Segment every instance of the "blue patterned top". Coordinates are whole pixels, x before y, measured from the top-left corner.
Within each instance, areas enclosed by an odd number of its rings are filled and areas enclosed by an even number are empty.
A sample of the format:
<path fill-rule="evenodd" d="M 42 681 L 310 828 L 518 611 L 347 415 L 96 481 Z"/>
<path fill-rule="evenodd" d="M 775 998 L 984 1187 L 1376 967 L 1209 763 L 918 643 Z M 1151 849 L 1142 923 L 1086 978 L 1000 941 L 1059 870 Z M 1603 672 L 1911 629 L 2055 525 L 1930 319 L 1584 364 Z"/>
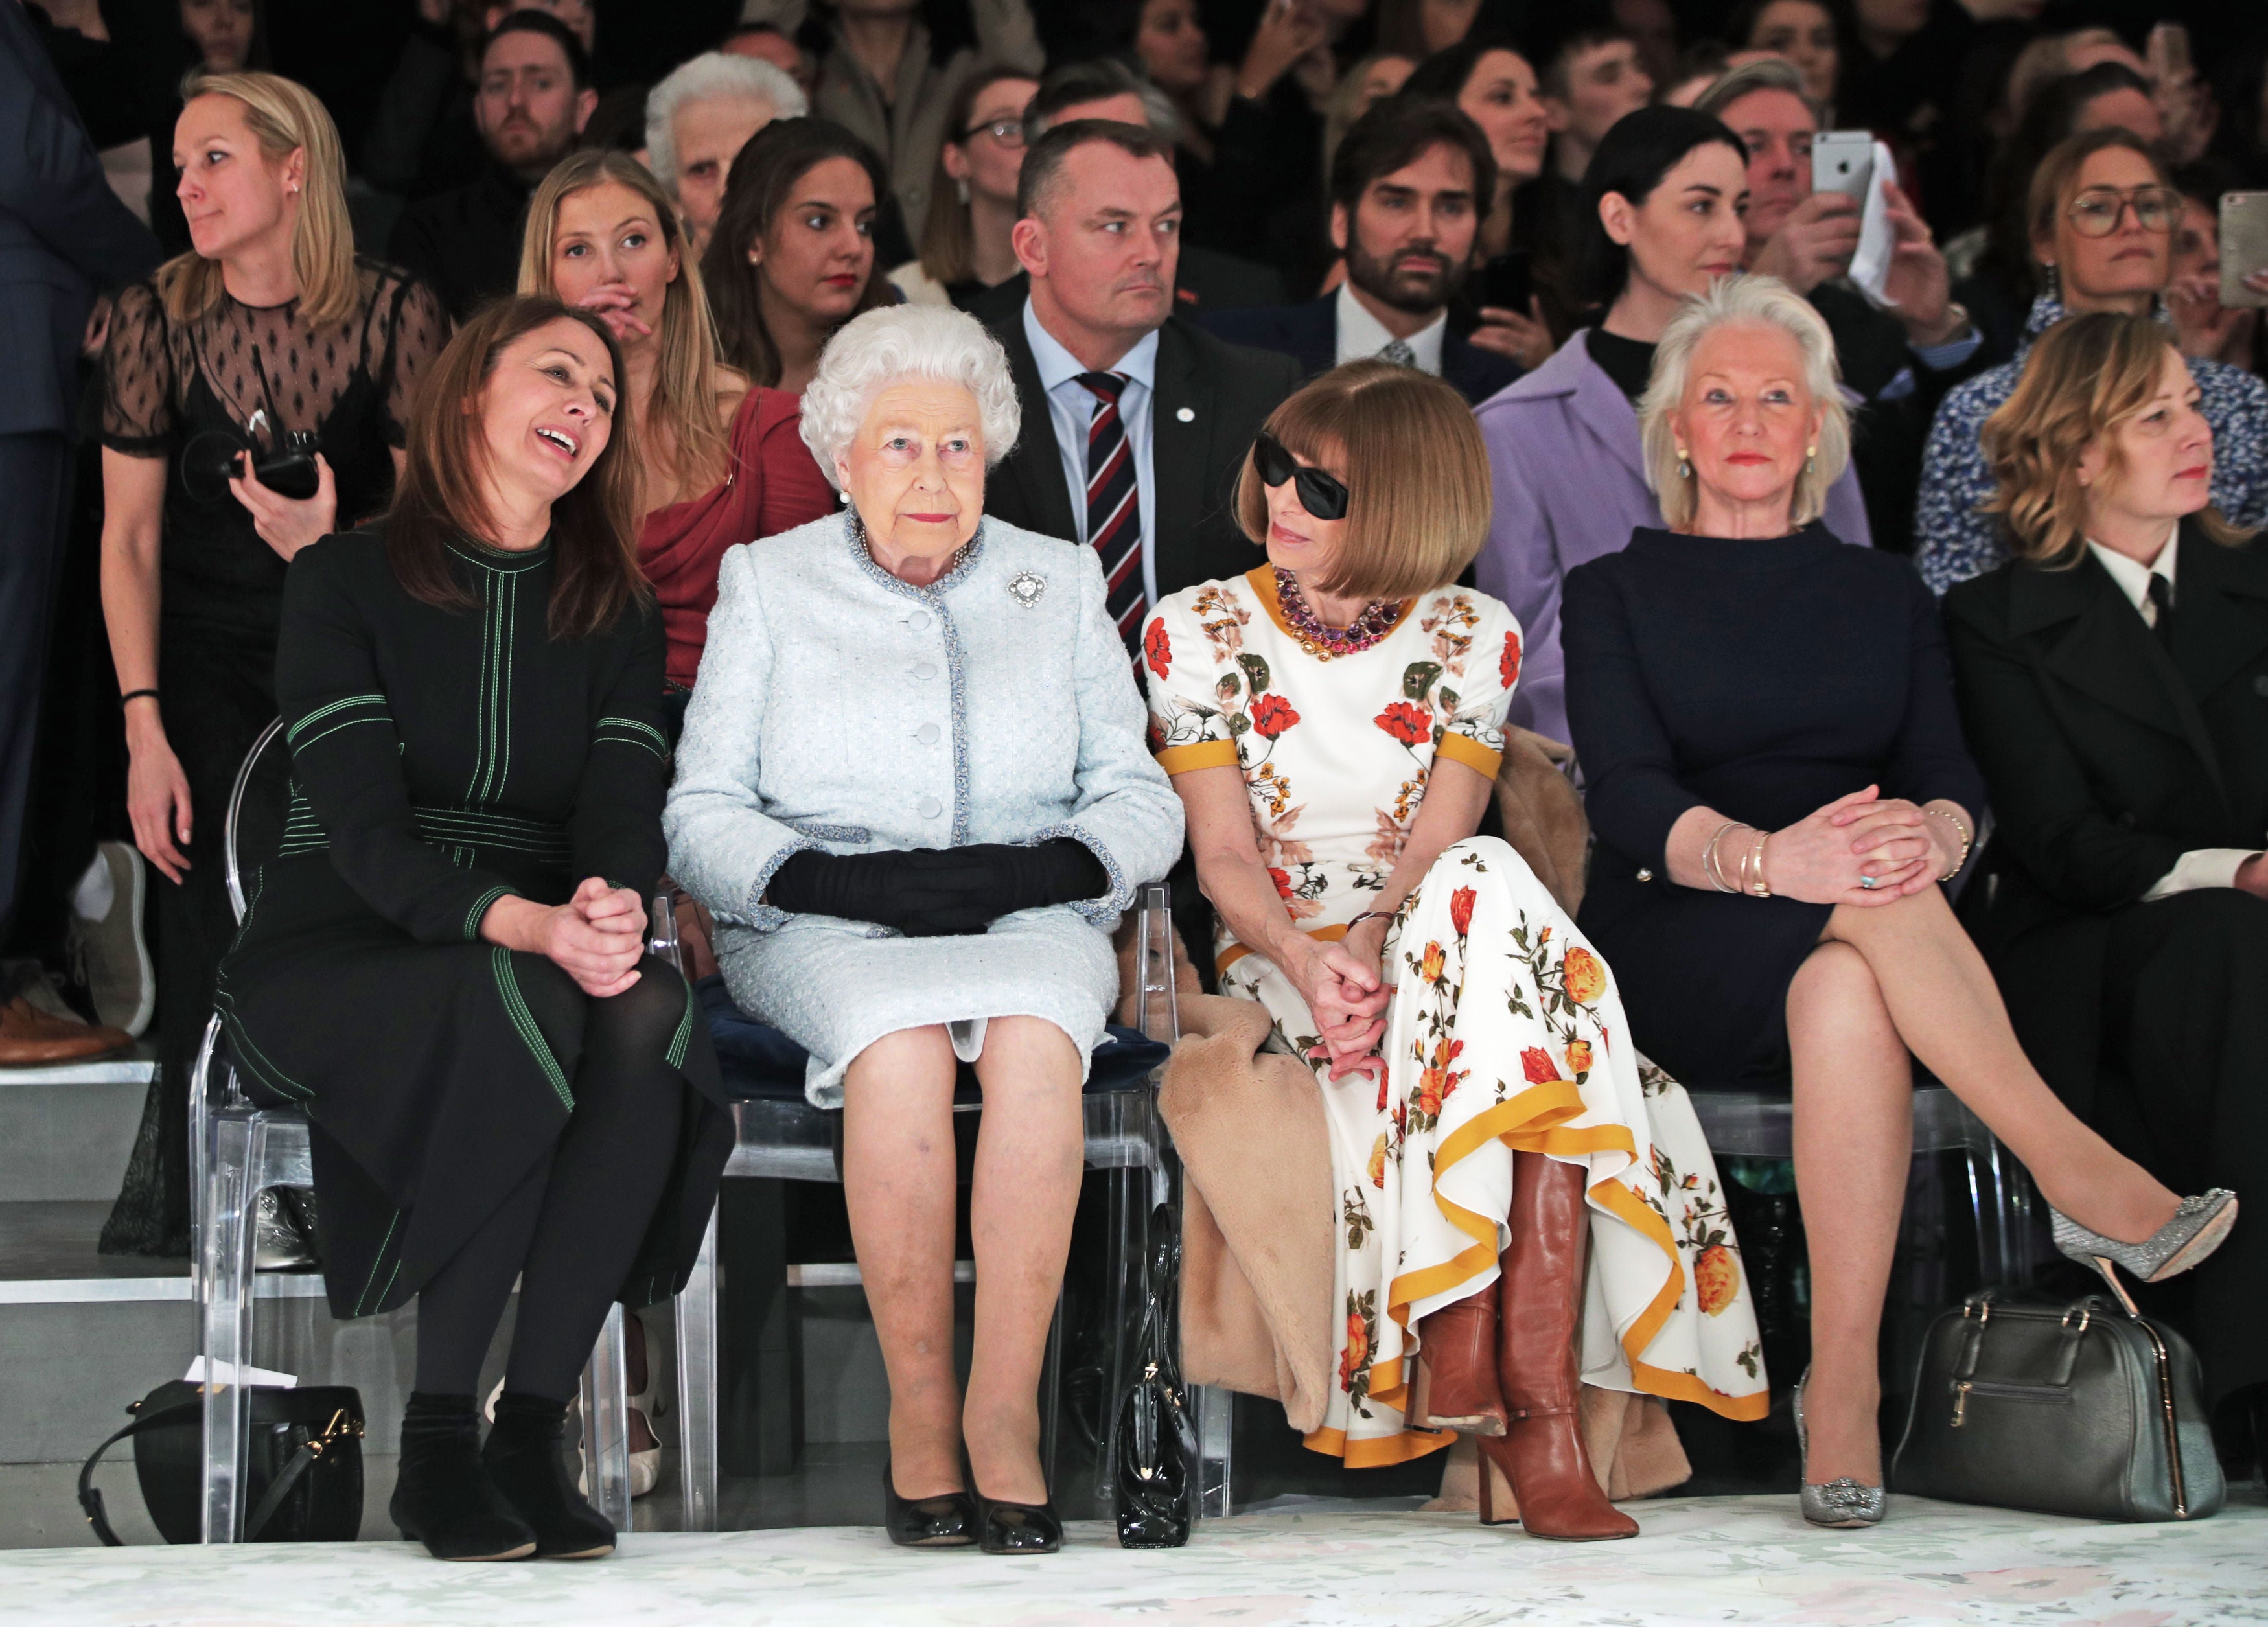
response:
<path fill-rule="evenodd" d="M 2002 519 L 1980 509 L 1996 488 L 1981 445 L 1982 424 L 2013 394 L 2036 338 L 2066 313 L 2055 296 L 2043 293 L 2031 306 L 2022 343 L 2012 359 L 1953 389 L 1940 404 L 1926 444 L 1916 518 L 1916 562 L 1927 585 L 1936 594 L 2001 564 L 2010 555 Z M 2243 526 L 2268 524 L 2268 383 L 2242 370 L 2215 361 L 2191 358 L 2187 363 L 2200 392 L 2200 409 L 2214 436 L 2213 503 L 2225 518 Z"/>

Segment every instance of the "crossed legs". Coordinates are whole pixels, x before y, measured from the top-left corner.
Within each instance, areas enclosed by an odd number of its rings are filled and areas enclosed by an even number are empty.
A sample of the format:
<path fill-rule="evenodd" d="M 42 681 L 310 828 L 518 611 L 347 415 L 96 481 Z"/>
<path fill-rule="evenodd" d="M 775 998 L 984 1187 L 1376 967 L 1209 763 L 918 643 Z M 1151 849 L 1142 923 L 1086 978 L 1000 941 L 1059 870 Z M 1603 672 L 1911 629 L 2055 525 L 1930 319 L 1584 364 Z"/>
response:
<path fill-rule="evenodd" d="M 1881 1483 L 1877 1336 L 1911 1152 L 1911 1057 L 1918 1058 L 1991 1129 L 2029 1168 L 2050 1203 L 2090 1227 L 2123 1240 L 2143 1240 L 2174 1214 L 2178 1197 L 2069 1113 L 2022 1054 L 1988 968 L 1937 888 L 1873 908 L 1837 907 L 1790 989 L 1786 1006 L 1794 1082 L 1794 1158 L 1811 1261 L 1814 1365 L 1806 1400 L 1812 1448 L 1804 1479 L 1816 1484 L 1846 1474 L 1867 1483 Z"/>
<path fill-rule="evenodd" d="M 853 1240 L 891 1387 L 890 1440 L 893 1478 L 899 1495 L 917 1499 L 962 1489 L 961 1451 L 983 1496 L 1013 1502 L 1042 1503 L 1048 1493 L 1040 1458 L 1037 1393 L 1049 1329 L 1064 1269 L 1084 1157 L 1079 1052 L 1057 1027 L 1036 1017 L 991 1018 L 976 1069 L 985 1096 L 975 1165 L 970 1219 L 976 1268 L 974 1353 L 964 1402 L 953 1356 L 955 1166 L 951 1105 L 955 1060 L 945 1029 L 936 1027 L 899 1031 L 874 1042 L 852 1061 L 845 1075 L 843 1177 Z"/>

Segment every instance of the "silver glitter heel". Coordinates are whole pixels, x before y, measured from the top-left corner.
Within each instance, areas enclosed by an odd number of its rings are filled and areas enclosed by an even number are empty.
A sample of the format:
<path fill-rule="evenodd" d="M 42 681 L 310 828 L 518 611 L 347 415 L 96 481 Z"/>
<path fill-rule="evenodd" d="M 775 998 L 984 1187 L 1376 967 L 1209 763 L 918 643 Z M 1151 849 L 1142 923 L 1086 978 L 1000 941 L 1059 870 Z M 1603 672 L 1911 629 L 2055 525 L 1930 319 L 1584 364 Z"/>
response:
<path fill-rule="evenodd" d="M 2142 1282 L 2153 1283 L 2180 1274 L 2202 1262 L 2220 1246 L 2229 1232 L 2239 1209 L 2235 1194 L 2221 1188 L 2183 1199 L 2173 1218 L 2148 1239 L 2139 1243 L 2121 1243 L 2092 1232 L 2051 1206 L 2052 1238 L 2060 1253 L 2100 1272 L 2129 1315 L 2140 1315 L 2114 1269 L 2120 1266 Z"/>
<path fill-rule="evenodd" d="M 1851 1476 L 1841 1476 L 1822 1484 L 1801 1483 L 1800 1506 L 1805 1520 L 1818 1527 L 1845 1529 L 1862 1528 L 1881 1523 L 1886 1511 L 1886 1489 L 1881 1485 L 1865 1485 Z M 1800 1454 L 1808 1460 L 1808 1433 L 1804 1421 L 1803 1393 L 1808 1379 L 1808 1367 L 1794 1390 L 1793 1410 Z"/>

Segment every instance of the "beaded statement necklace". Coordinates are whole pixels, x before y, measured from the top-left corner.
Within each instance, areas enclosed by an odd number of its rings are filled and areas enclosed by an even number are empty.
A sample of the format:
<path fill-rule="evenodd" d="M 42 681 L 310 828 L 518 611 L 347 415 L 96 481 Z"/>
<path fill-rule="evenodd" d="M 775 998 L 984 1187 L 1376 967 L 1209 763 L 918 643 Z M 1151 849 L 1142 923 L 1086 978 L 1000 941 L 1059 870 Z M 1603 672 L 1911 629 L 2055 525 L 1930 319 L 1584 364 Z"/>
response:
<path fill-rule="evenodd" d="M 1284 618 L 1304 652 L 1323 661 L 1359 652 L 1381 642 L 1395 626 L 1403 609 L 1401 600 L 1375 600 L 1367 605 L 1349 628 L 1335 629 L 1325 625 L 1307 603 L 1292 572 L 1275 566 L 1274 575 Z"/>

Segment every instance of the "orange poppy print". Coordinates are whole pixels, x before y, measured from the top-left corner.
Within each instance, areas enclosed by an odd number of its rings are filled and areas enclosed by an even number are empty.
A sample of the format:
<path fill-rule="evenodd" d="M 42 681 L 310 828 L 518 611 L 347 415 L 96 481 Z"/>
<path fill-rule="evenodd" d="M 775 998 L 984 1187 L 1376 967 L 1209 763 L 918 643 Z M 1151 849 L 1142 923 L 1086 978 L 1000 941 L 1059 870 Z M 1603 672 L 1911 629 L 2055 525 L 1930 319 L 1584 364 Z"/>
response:
<path fill-rule="evenodd" d="M 1151 622 L 1145 637 L 1144 645 L 1145 661 L 1151 671 L 1161 680 L 1170 677 L 1171 656 L 1170 638 L 1162 619 Z"/>
<path fill-rule="evenodd" d="M 1397 701 L 1388 705 L 1374 720 L 1377 726 L 1404 745 L 1413 747 L 1430 741 L 1433 733 L 1432 718 L 1426 710 L 1409 701 Z"/>
<path fill-rule="evenodd" d="M 1300 715 L 1284 697 L 1278 695 L 1269 694 L 1257 696 L 1250 706 L 1249 718 L 1254 732 L 1264 738 L 1275 740 L 1300 722 Z"/>

